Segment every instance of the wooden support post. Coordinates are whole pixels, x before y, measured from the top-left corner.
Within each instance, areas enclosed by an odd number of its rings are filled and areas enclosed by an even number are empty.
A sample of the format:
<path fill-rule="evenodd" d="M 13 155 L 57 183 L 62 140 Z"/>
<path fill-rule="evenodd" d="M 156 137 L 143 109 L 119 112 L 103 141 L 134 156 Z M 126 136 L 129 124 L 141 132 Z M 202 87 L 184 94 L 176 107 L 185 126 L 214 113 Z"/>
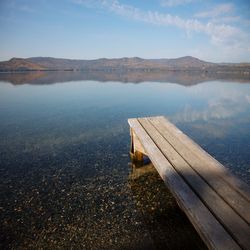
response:
<path fill-rule="evenodd" d="M 138 139 L 138 138 L 132 130 L 131 128 L 130 130 L 131 141 L 130 152 L 130 156 L 132 160 L 132 161 L 139 162 L 143 162 L 143 156 L 145 155 L 145 151 L 140 142 Z"/>
<path fill-rule="evenodd" d="M 143 160 L 143 153 L 139 152 L 140 151 L 135 151 L 134 158 L 135 156 L 134 160 L 137 161 L 142 162 Z"/>

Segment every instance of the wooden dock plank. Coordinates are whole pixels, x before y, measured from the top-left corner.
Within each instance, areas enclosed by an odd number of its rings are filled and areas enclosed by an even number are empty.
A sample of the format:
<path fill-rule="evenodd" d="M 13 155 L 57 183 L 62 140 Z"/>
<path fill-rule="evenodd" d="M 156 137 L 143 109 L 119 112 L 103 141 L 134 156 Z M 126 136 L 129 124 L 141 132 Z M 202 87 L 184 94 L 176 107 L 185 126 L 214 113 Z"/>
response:
<path fill-rule="evenodd" d="M 185 180 L 194 191 L 212 212 L 216 217 L 225 227 L 228 231 L 237 241 L 243 248 L 250 246 L 250 237 L 249 239 L 250 232 L 248 224 L 217 194 L 215 190 L 211 188 L 208 184 L 182 157 L 172 146 L 166 139 L 153 125 L 147 118 L 138 118 L 140 123 L 154 142 L 162 152 L 175 169 Z M 182 149 L 178 147 L 178 151 Z M 213 178 L 213 175 L 208 177 Z"/>
<path fill-rule="evenodd" d="M 153 121 L 156 118 L 162 123 L 169 132 L 179 138 L 183 144 L 185 144 L 192 152 L 194 154 L 198 157 L 204 162 L 208 162 L 211 170 L 212 168 L 214 172 L 224 180 L 242 196 L 250 202 L 250 187 L 245 183 L 233 175 L 219 162 L 204 150 L 196 143 L 192 140 L 180 130 L 166 119 L 164 116 L 157 116 L 159 117 L 153 117 Z"/>
<path fill-rule="evenodd" d="M 176 149 L 178 149 L 178 152 L 195 171 L 220 195 L 220 197 L 224 199 L 247 223 L 249 226 L 250 220 L 250 203 L 245 197 L 240 195 L 236 190 L 217 174 L 218 171 L 214 171 L 216 167 L 210 167 L 210 162 L 205 159 L 198 156 L 189 148 L 189 144 L 184 144 L 173 132 L 173 128 L 171 132 L 169 131 L 165 121 L 163 122 L 157 118 L 153 119 L 149 117 L 150 122 L 154 125 L 156 129 L 158 129 L 167 141 Z"/>
<path fill-rule="evenodd" d="M 209 248 L 214 249 L 241 249 L 238 245 L 230 236 L 221 224 L 217 220 L 205 205 L 201 201 L 199 198 L 188 185 L 184 182 L 182 178 L 176 171 L 157 146 L 146 132 L 137 119 L 128 119 L 130 126 L 141 141 L 144 148 L 158 172 L 175 197 L 178 203 L 186 214 L 202 238 Z"/>

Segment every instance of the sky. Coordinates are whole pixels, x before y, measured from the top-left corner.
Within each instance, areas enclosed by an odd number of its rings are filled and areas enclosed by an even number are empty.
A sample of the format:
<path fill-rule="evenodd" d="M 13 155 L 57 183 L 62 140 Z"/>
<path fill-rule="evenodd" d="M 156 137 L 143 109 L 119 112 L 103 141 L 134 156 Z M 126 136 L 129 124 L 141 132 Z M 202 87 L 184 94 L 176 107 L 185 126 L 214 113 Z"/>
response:
<path fill-rule="evenodd" d="M 210 62 L 250 62 L 250 0 L 232 0 L 228 1 L 220 0 L 143 0 L 136 1 L 128 0 L 0 0 L 0 61 L 8 60 L 13 57 L 19 57 L 24 58 L 38 56 L 79 59 L 113 58 L 126 57 L 159 58 L 175 58 L 190 55 Z"/>

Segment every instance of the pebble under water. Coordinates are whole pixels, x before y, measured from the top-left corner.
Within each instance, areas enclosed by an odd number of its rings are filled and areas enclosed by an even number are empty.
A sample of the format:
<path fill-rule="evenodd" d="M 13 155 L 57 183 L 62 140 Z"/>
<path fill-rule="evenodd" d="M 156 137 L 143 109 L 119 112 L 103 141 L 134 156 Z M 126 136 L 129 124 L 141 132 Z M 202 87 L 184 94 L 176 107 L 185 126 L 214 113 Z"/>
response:
<path fill-rule="evenodd" d="M 190 246 L 190 248 L 204 248 L 203 244 L 186 217 L 179 208 L 170 192 L 169 192 L 153 166 L 142 166 L 147 170 L 136 175 L 137 167 L 131 165 L 128 155 L 128 144 L 124 149 L 122 142 L 128 139 L 126 135 L 94 142 L 64 149 L 62 154 L 41 156 L 38 161 L 29 161 L 32 156 L 26 155 L 27 159 L 14 160 L 9 165 L 8 171 L 2 180 L 2 199 L 1 218 L 2 222 L 1 241 L 4 247 L 15 249 L 46 249 L 50 248 L 97 249 L 178 249 Z M 114 142 L 117 146 L 114 154 L 111 146 Z"/>
<path fill-rule="evenodd" d="M 204 244 L 152 165 L 138 166 L 131 163 L 129 156 L 130 137 L 127 119 L 132 117 L 160 115 L 166 115 L 169 119 L 233 172 L 245 181 L 250 184 L 250 131 L 249 127 L 250 115 L 250 84 L 212 82 L 188 87 L 167 83 L 144 83 L 138 84 L 111 82 L 102 83 L 86 81 L 37 86 L 29 85 L 13 86 L 6 82 L 0 82 L 0 195 L 1 199 L 0 212 L 1 229 L 0 233 L 1 249 L 205 249 Z"/>

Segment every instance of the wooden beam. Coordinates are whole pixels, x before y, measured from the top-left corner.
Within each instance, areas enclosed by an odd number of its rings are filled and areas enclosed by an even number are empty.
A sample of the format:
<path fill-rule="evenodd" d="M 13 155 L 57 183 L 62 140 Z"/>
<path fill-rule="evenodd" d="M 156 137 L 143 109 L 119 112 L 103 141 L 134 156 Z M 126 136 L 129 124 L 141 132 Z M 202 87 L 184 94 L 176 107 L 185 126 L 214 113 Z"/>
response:
<path fill-rule="evenodd" d="M 200 199 L 174 168 L 152 139 L 146 132 L 137 119 L 129 119 L 129 123 L 134 132 L 140 140 L 147 154 L 150 158 L 155 167 L 164 181 L 171 191 L 175 197 L 178 203 L 186 214 L 202 238 L 209 248 L 214 249 L 240 249 L 237 243 L 232 238 L 220 223 L 214 216 L 211 212 L 203 203 Z"/>
<path fill-rule="evenodd" d="M 178 173 L 179 173 L 201 200 L 227 230 L 230 235 L 244 248 L 250 247 L 250 230 L 249 226 L 243 218 L 230 206 L 225 202 L 223 198 L 219 196 L 215 190 L 191 167 L 179 153 L 179 151 L 183 149 L 178 147 L 178 151 L 170 144 L 162 134 L 160 134 L 164 132 L 162 129 L 160 133 L 147 118 L 138 118 L 139 122 L 157 146 L 165 156 Z M 210 178 L 215 178 L 211 172 Z M 223 185 L 220 187 L 223 188 Z M 246 213 L 246 209 L 244 212 Z"/>
<path fill-rule="evenodd" d="M 203 162 L 207 162 L 210 166 L 210 167 L 219 177 L 225 181 L 233 188 L 242 196 L 247 200 L 250 201 L 250 187 L 245 183 L 241 180 L 237 178 L 233 175 L 219 162 L 210 155 L 197 144 L 164 117 L 160 116 L 156 119 L 163 124 L 166 130 L 176 137 L 185 145 Z M 152 119 L 155 120 L 156 116 Z"/>
<path fill-rule="evenodd" d="M 149 117 L 149 120 L 152 124 L 162 135 L 165 139 L 183 158 L 194 170 L 198 174 L 219 194 L 221 198 L 225 200 L 241 217 L 243 219 L 247 222 L 248 226 L 250 223 L 250 203 L 247 198 L 237 191 L 237 188 L 233 187 L 226 182 L 218 172 L 220 172 L 220 168 L 218 171 L 218 166 L 211 165 L 211 161 L 207 161 L 207 159 L 199 155 L 198 150 L 195 155 L 195 147 L 191 150 L 190 141 L 185 144 L 183 142 L 178 136 L 177 131 L 175 131 L 173 126 L 171 132 L 169 130 L 169 124 L 157 118 L 153 119 Z"/>

